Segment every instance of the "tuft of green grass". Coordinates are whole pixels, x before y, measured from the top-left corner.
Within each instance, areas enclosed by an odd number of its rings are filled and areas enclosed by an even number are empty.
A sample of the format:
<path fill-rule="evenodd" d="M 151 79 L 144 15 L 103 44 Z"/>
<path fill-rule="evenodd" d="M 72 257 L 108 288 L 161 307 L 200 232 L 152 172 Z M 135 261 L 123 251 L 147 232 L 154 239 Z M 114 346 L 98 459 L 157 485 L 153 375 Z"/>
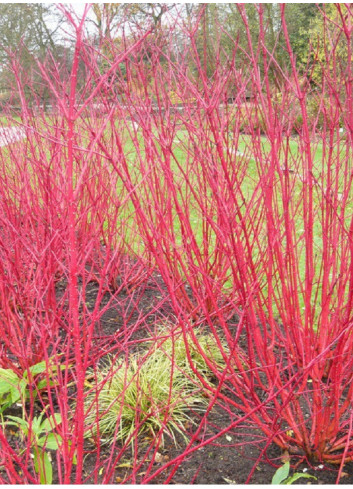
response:
<path fill-rule="evenodd" d="M 190 421 L 190 410 L 202 411 L 207 404 L 207 400 L 202 391 L 199 380 L 190 365 L 187 354 L 187 347 L 195 369 L 210 380 L 213 374 L 204 356 L 219 369 L 225 364 L 222 352 L 212 335 L 199 332 L 194 333 L 204 354 L 202 355 L 188 334 L 186 347 L 183 331 L 171 332 L 171 326 L 166 325 L 158 328 L 154 336 L 150 338 L 152 345 L 149 350 L 144 350 L 115 361 L 111 358 L 92 376 L 94 383 L 86 383 L 88 387 L 85 402 L 87 437 L 99 437 L 101 442 L 108 443 L 118 440 L 131 442 L 136 435 L 147 434 L 155 438 L 161 432 L 163 441 L 164 432 L 176 442 L 174 433 L 179 432 L 185 439 L 185 424 Z M 227 352 L 226 347 L 222 345 L 223 351 Z"/>
<path fill-rule="evenodd" d="M 190 409 L 200 409 L 206 402 L 199 389 L 179 369 L 175 368 L 169 358 L 158 350 L 153 350 L 144 360 L 140 354 L 131 355 L 126 359 L 121 359 L 115 365 L 112 359 L 101 369 L 96 373 L 96 382 L 88 392 L 85 400 L 87 436 L 97 437 L 98 433 L 102 443 L 112 443 L 115 439 L 125 441 L 138 435 L 147 434 L 155 437 L 161 430 L 175 440 L 175 432 L 180 432 L 184 437 L 185 425 L 189 419 Z"/>

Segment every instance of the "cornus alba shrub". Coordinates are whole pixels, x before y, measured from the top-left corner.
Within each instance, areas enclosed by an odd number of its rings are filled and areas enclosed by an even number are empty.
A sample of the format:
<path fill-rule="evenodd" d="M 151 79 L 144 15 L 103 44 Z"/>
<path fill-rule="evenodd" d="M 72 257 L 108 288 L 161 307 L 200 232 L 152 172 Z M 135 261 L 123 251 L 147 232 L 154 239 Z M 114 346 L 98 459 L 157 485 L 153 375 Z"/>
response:
<path fill-rule="evenodd" d="M 14 91 L 21 102 L 20 120 L 8 118 L 24 137 L 0 148 L 1 179 L 0 236 L 1 378 L 26 379 L 17 389 L 21 394 L 18 408 L 27 424 L 21 436 L 10 435 L 5 410 L 0 428 L 1 482 L 8 483 L 51 481 L 45 452 L 52 449 L 51 465 L 58 483 L 114 482 L 116 466 L 126 466 L 125 483 L 170 482 L 185 458 L 227 433 L 245 433 L 260 446 L 259 460 L 273 443 L 294 460 L 337 464 L 340 468 L 353 457 L 352 378 L 353 233 L 352 202 L 352 13 L 349 6 L 338 5 L 334 21 L 322 11 L 322 27 L 329 41 L 322 46 L 323 57 L 313 50 L 307 70 L 299 70 L 292 50 L 282 6 L 282 29 L 278 41 L 287 61 L 281 63 L 266 45 L 266 26 L 261 5 L 258 9 L 259 36 L 253 40 L 244 6 L 238 6 L 248 44 L 245 50 L 219 25 L 219 30 L 231 48 L 227 55 L 220 41 L 212 39 L 212 60 L 203 37 L 204 13 L 202 9 L 187 28 L 182 16 L 173 18 L 173 28 L 132 29 L 120 43 L 104 38 L 99 46 L 85 36 L 86 9 L 81 22 L 64 10 L 76 38 L 72 62 L 58 66 L 50 55 L 35 67 L 42 80 L 39 89 L 13 56 Z M 159 419 L 148 439 L 137 436 L 144 421 L 138 406 L 126 441 L 118 434 L 124 405 L 124 389 L 139 399 L 139 368 L 157 349 L 152 339 L 169 310 L 168 356 L 172 371 L 188 373 L 188 391 L 180 396 L 202 396 L 201 408 L 186 414 L 198 422 L 183 426 L 178 456 L 155 465 L 165 429 L 170 434 L 176 421 L 153 411 L 145 393 L 146 411 Z M 100 417 L 110 408 L 98 406 L 100 393 L 109 391 L 110 378 L 119 378 L 119 404 L 114 405 L 117 427 L 111 440 L 99 438 Z M 147 313 L 138 308 L 141 295 L 155 279 L 155 299 Z M 116 307 L 116 332 L 104 331 L 103 314 Z M 43 438 L 31 436 L 41 412 L 50 419 Z M 213 411 L 224 412 L 228 421 L 216 431 L 208 429 Z M 209 355 L 197 332 L 212 335 L 219 354 Z M 44 86 L 50 93 L 51 114 L 41 111 L 39 93 Z M 1 384 L 0 402 L 15 398 L 8 384 Z M 144 348 L 133 370 L 123 360 L 137 354 L 142 343 Z M 181 362 L 173 344 L 183 337 L 186 341 Z M 175 402 L 170 381 L 167 403 Z M 322 74 L 319 82 L 311 77 L 319 67 Z M 198 367 L 202 357 L 208 376 Z M 93 283 L 94 301 L 87 300 Z"/>

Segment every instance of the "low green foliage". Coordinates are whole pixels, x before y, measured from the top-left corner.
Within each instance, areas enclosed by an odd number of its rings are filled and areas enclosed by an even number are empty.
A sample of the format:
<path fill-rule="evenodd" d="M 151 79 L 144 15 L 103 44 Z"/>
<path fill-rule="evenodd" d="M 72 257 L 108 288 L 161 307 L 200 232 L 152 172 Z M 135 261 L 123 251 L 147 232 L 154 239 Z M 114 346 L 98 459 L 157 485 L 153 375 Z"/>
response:
<path fill-rule="evenodd" d="M 62 369 L 66 366 L 58 366 L 54 364 L 54 359 L 49 359 L 49 362 L 43 361 L 36 364 L 29 368 L 23 373 L 22 377 L 18 375 L 11 369 L 6 369 L 0 368 L 0 413 L 2 413 L 9 407 L 19 401 L 23 402 L 30 397 L 30 387 L 32 384 L 33 390 L 33 395 L 35 396 L 37 392 L 48 387 L 50 385 L 54 385 L 54 378 L 58 368 Z M 50 380 L 46 378 L 39 379 L 39 376 L 44 373 L 48 373 Z"/>
<path fill-rule="evenodd" d="M 94 384 L 86 394 L 86 416 L 87 436 L 99 436 L 103 442 L 109 443 L 116 439 L 124 441 L 137 434 L 146 433 L 154 436 L 162 429 L 175 440 L 174 433 L 178 432 L 183 435 L 185 424 L 189 419 L 187 412 L 191 409 L 201 409 L 206 403 L 205 397 L 201 394 L 198 379 L 189 363 L 184 336 L 181 331 L 172 334 L 166 326 L 158 329 L 156 335 L 150 339 L 155 343 L 150 350 L 121 359 L 115 365 L 111 359 L 106 366 L 97 372 Z M 194 367 L 201 375 L 210 378 L 212 374 L 205 357 L 219 368 L 225 365 L 221 349 L 211 335 L 196 333 L 197 341 L 203 351 L 203 356 L 189 335 L 187 340 L 189 353 Z M 227 352 L 224 345 L 223 351 Z"/>
<path fill-rule="evenodd" d="M 133 355 L 114 364 L 112 360 L 103 368 L 97 372 L 96 383 L 87 394 L 86 401 L 86 414 L 87 436 L 100 436 L 102 441 L 108 443 L 113 442 L 114 438 L 124 441 L 138 433 L 147 433 L 154 436 L 163 428 L 174 439 L 174 430 L 182 434 L 189 417 L 187 413 L 192 406 L 196 410 L 205 403 L 205 398 L 199 393 L 199 389 L 179 370 L 173 367 L 169 358 L 158 350 L 149 353 L 144 360 L 141 355 Z"/>
<path fill-rule="evenodd" d="M 0 368 L 0 412 L 3 412 L 4 410 L 12 405 L 23 397 L 27 386 L 27 382 L 25 378 L 20 378 L 13 370 Z"/>
<path fill-rule="evenodd" d="M 62 440 L 61 436 L 53 433 L 53 431 L 57 425 L 61 423 L 61 415 L 56 412 L 53 416 L 47 417 L 43 420 L 46 410 L 44 410 L 38 417 L 34 417 L 31 422 L 19 417 L 7 415 L 7 419 L 11 420 L 6 422 L 6 426 L 16 426 L 21 432 L 23 437 L 28 439 L 27 442 L 31 446 L 34 459 L 35 472 L 40 475 L 40 484 L 52 484 L 52 466 L 50 456 L 46 449 L 57 450 Z"/>
<path fill-rule="evenodd" d="M 272 479 L 271 485 L 290 485 L 297 480 L 301 478 L 312 478 L 316 480 L 317 478 L 309 474 L 303 473 L 295 473 L 291 476 L 289 478 L 290 463 L 287 461 L 279 468 L 277 470 Z"/>

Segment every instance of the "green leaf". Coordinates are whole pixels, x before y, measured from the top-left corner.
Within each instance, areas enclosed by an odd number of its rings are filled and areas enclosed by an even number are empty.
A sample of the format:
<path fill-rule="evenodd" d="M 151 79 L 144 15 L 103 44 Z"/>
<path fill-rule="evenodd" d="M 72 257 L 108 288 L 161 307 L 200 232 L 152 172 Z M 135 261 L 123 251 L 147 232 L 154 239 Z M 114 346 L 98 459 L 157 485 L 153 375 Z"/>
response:
<path fill-rule="evenodd" d="M 34 376 L 46 372 L 48 372 L 50 377 L 55 371 L 57 371 L 58 369 L 63 370 L 66 368 L 66 365 L 59 365 L 59 366 L 54 363 L 56 358 L 52 357 L 47 361 L 43 361 L 36 364 L 32 366 L 28 369 L 31 373 Z M 71 367 L 72 365 L 68 366 Z M 27 375 L 27 371 L 26 374 L 24 375 Z M 62 355 L 57 355 L 60 356 Z"/>
<path fill-rule="evenodd" d="M 59 413 L 55 413 L 54 415 L 44 420 L 41 426 L 42 430 L 40 431 L 44 431 L 49 432 L 55 429 L 56 425 L 58 425 L 61 423 L 62 419 L 61 415 Z"/>
<path fill-rule="evenodd" d="M 44 379 L 39 382 L 38 383 L 36 386 L 38 390 L 41 390 L 49 386 L 54 386 L 59 384 L 57 382 L 49 381 L 49 384 L 47 380 L 48 379 Z"/>
<path fill-rule="evenodd" d="M 31 427 L 34 434 L 38 436 L 43 430 L 41 424 L 41 420 L 43 413 L 38 417 L 34 417 L 32 420 L 32 424 Z"/>
<path fill-rule="evenodd" d="M 53 480 L 52 473 L 52 468 L 51 461 L 50 461 L 48 453 L 44 452 L 43 455 L 45 473 L 45 477 L 43 483 L 42 480 L 42 476 L 41 479 L 41 483 L 44 484 L 52 484 L 52 478 Z"/>
<path fill-rule="evenodd" d="M 289 485 L 290 485 L 297 480 L 301 478 L 312 478 L 316 480 L 318 479 L 316 477 L 309 474 L 303 473 L 296 473 L 291 476 L 284 481 L 284 484 Z"/>
<path fill-rule="evenodd" d="M 9 400 L 10 398 L 11 404 L 13 404 L 19 400 L 21 399 L 21 397 L 20 386 L 14 386 L 10 391 Z"/>
<path fill-rule="evenodd" d="M 25 379 L 21 379 L 19 383 L 19 385 L 18 383 L 20 389 L 19 389 L 22 394 L 24 394 L 26 390 L 28 387 L 28 381 Z"/>
<path fill-rule="evenodd" d="M 273 476 L 271 484 L 276 485 L 280 484 L 288 477 L 290 468 L 290 463 L 288 462 L 286 462 L 283 466 L 278 469 L 277 470 Z"/>
<path fill-rule="evenodd" d="M 11 369 L 6 369 L 0 368 L 0 386 L 2 381 L 13 382 L 11 383 L 16 383 L 20 380 L 16 373 Z"/>
<path fill-rule="evenodd" d="M 38 475 L 40 473 L 41 467 L 41 457 L 42 451 L 37 449 L 35 449 L 34 454 L 34 465 L 35 471 Z"/>
<path fill-rule="evenodd" d="M 12 406 L 12 402 L 8 402 L 1 400 L 0 401 L 0 413 L 2 413 L 8 408 Z"/>
<path fill-rule="evenodd" d="M 24 395 L 26 390 L 27 384 L 26 380 L 19 378 L 12 370 L 8 369 L 0 369 L 0 398 L 8 393 L 8 397 L 1 402 L 6 402 L 6 407 L 16 402 L 21 399 Z"/>
<path fill-rule="evenodd" d="M 57 450 L 59 448 L 59 444 L 61 444 L 62 440 L 61 436 L 57 434 L 51 433 L 46 436 L 41 437 L 38 441 L 38 446 L 42 448 L 44 447 L 47 449 L 53 450 Z"/>
<path fill-rule="evenodd" d="M 17 422 L 7 421 L 6 422 L 6 426 L 13 426 L 19 428 L 19 424 Z"/>
<path fill-rule="evenodd" d="M 46 484 L 50 485 L 52 482 L 52 467 L 51 462 L 48 455 L 49 454 L 42 450 L 36 450 L 34 456 L 35 454 L 35 459 L 34 463 L 36 472 L 40 477 L 40 484 Z"/>
<path fill-rule="evenodd" d="M 19 378 L 15 372 L 11 369 L 6 369 L 0 368 L 0 380 L 5 379 L 12 380 L 10 379 L 19 380 Z"/>
<path fill-rule="evenodd" d="M 20 426 L 26 435 L 27 435 L 29 426 L 28 427 L 28 422 L 25 420 L 16 416 L 11 416 L 9 415 L 6 417 L 14 422 L 14 425 Z"/>
<path fill-rule="evenodd" d="M 63 371 L 64 370 L 67 368 L 72 368 L 73 366 L 73 364 L 67 364 L 69 365 L 63 364 L 59 366 L 59 370 Z M 55 364 L 55 366 L 53 366 L 53 370 L 58 370 L 58 368 Z"/>
<path fill-rule="evenodd" d="M 12 390 L 16 389 L 20 382 L 20 378 L 10 369 L 4 369 L 0 368 L 0 396 L 5 395 L 3 394 L 11 393 Z"/>
<path fill-rule="evenodd" d="M 31 373 L 34 377 L 35 376 L 46 371 L 48 365 L 46 361 L 42 361 L 32 366 L 28 369 Z"/>
<path fill-rule="evenodd" d="M 77 456 L 75 452 L 73 455 L 72 461 L 73 465 L 77 465 Z M 68 441 L 68 445 L 71 449 L 72 443 L 71 441 Z"/>

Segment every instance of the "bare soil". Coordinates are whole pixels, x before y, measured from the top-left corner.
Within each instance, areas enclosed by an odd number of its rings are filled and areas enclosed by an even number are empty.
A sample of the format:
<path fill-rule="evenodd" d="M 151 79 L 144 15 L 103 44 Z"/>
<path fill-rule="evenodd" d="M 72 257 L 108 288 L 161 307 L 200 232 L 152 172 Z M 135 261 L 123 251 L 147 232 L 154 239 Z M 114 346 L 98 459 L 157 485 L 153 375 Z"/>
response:
<path fill-rule="evenodd" d="M 134 456 L 127 450 L 112 473 L 110 484 L 125 483 L 142 484 L 146 483 L 159 484 L 164 483 L 170 477 L 169 484 L 270 484 L 275 471 L 281 464 L 281 450 L 274 444 L 268 444 L 263 435 L 251 426 L 244 423 L 235 429 L 229 431 L 212 442 L 202 446 L 202 442 L 227 428 L 233 420 L 220 404 L 214 407 L 208 416 L 202 436 L 193 446 L 201 446 L 185 457 L 180 464 L 171 463 L 184 452 L 186 444 L 182 437 L 177 437 L 177 444 L 167 437 L 163 446 L 159 447 L 154 456 L 150 453 L 146 455 L 147 445 L 141 440 L 140 448 L 134 462 L 135 467 L 140 464 L 135 479 L 131 479 L 131 462 Z M 94 341 L 104 339 L 107 349 L 117 341 L 117 336 L 125 332 L 134 342 L 134 348 L 138 348 L 138 339 L 143 344 L 151 324 L 168 319 L 172 319 L 172 310 L 162 279 L 157 273 L 132 290 L 121 289 L 113 301 L 111 294 L 107 292 L 100 307 L 111 302 L 97 325 Z M 113 455 L 110 446 L 101 446 L 98 461 L 96 447 L 88 439 L 85 443 L 86 453 L 84 461 L 84 483 L 93 484 L 105 483 L 103 470 L 111 457 L 116 458 L 119 454 L 119 447 L 115 447 Z M 302 463 L 290 472 L 301 472 L 313 475 L 318 479 L 298 479 L 297 484 L 332 484 L 336 483 L 338 467 L 334 466 L 311 465 Z M 88 285 L 86 301 L 87 307 L 93 308 L 96 300 L 98 287 L 94 281 Z M 353 484 L 353 462 L 345 465 L 340 484 Z M 190 413 L 194 423 L 189 428 L 191 434 L 201 421 L 198 415 Z M 18 449 L 19 440 L 13 430 L 8 430 L 7 435 Z M 54 484 L 59 482 L 55 453 L 53 453 Z M 58 287 L 58 298 L 62 294 L 65 286 Z M 16 408 L 10 414 L 19 415 Z M 134 327 L 138 322 L 139 328 Z"/>

